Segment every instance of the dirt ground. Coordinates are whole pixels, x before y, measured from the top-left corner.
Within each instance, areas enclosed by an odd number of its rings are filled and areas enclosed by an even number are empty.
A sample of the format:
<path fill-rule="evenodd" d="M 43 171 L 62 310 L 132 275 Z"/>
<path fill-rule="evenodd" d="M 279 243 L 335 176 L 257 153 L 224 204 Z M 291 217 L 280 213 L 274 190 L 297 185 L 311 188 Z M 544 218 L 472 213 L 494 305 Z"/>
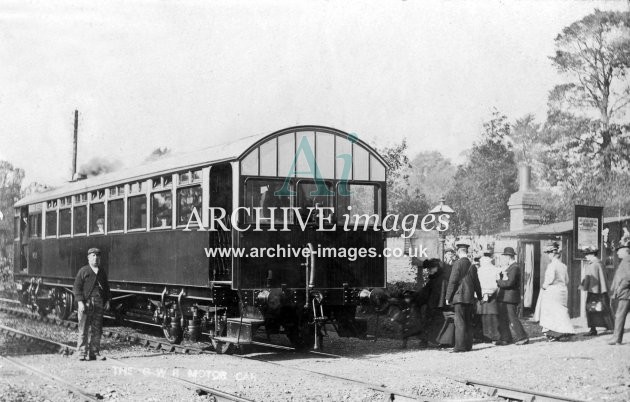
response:
<path fill-rule="evenodd" d="M 107 340 L 105 354 L 111 358 L 105 361 L 81 362 L 57 354 L 43 353 L 34 346 L 28 347 L 21 341 L 0 336 L 0 354 L 13 355 L 25 363 L 69 380 L 75 385 L 101 395 L 106 400 L 172 400 L 177 401 L 204 400 L 208 398 L 169 380 L 169 375 L 200 383 L 256 400 L 291 401 L 383 401 L 382 394 L 356 382 L 327 378 L 305 370 L 310 370 L 388 387 L 425 399 L 468 399 L 481 397 L 481 392 L 452 379 L 471 379 L 548 392 L 584 400 L 613 401 L 630 401 L 630 338 L 621 346 L 607 346 L 608 334 L 593 338 L 578 335 L 569 341 L 550 343 L 539 337 L 535 324 L 526 322 L 526 328 L 533 338 L 530 345 L 497 347 L 489 344 L 476 344 L 472 352 L 452 355 L 446 350 L 418 350 L 416 341 L 411 341 L 408 350 L 399 350 L 400 340 L 380 338 L 377 342 L 340 338 L 333 333 L 324 341 L 325 352 L 345 355 L 342 359 L 310 354 L 283 353 L 257 348 L 245 359 L 232 356 L 210 355 L 165 355 L 124 343 Z M 3 362 L 0 368 L 0 401 L 50 401 L 79 400 L 60 386 L 33 376 Z M 60 329 L 57 337 L 72 336 L 66 330 Z M 118 358 L 122 365 L 111 359 Z"/>

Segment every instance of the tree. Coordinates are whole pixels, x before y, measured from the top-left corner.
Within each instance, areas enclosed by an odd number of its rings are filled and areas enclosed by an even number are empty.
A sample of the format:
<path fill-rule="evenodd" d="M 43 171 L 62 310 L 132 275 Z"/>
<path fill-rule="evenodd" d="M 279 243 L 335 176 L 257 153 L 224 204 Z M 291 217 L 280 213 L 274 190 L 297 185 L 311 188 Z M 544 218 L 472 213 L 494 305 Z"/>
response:
<path fill-rule="evenodd" d="M 541 141 L 540 124 L 535 123 L 535 116 L 532 114 L 528 114 L 517 120 L 511 127 L 510 134 L 505 134 L 505 138 L 508 146 L 513 148 L 515 155 L 516 163 L 524 163 L 533 166 L 537 161 L 537 157 L 540 153 Z"/>
<path fill-rule="evenodd" d="M 510 213 L 507 204 L 510 195 L 517 191 L 517 168 L 513 152 L 506 139 L 510 133 L 510 126 L 507 121 L 507 117 L 494 109 L 492 118 L 484 124 L 484 130 L 480 140 L 474 144 L 467 160 L 464 164 L 458 167 L 453 186 L 446 196 L 447 203 L 456 211 L 449 225 L 449 230 L 454 234 L 490 234 L 508 229 Z"/>
<path fill-rule="evenodd" d="M 408 169 L 410 166 L 407 151 L 408 145 L 406 139 L 403 139 L 401 143 L 396 144 L 377 149 L 380 154 L 388 164 L 388 172 L 386 180 L 388 206 L 387 204 L 388 213 L 399 213 L 397 209 L 402 201 L 407 195 L 409 186 L 409 178 Z"/>
<path fill-rule="evenodd" d="M 603 125 L 604 147 L 608 146 L 607 130 L 612 118 L 630 102 L 630 85 L 625 78 L 630 65 L 630 12 L 602 11 L 596 9 L 593 14 L 588 15 L 566 27 L 555 39 L 556 53 L 551 59 L 558 71 L 569 76 L 573 81 L 555 87 L 551 94 L 551 101 L 567 100 L 572 106 L 594 108 L 599 112 L 600 120 Z"/>
<path fill-rule="evenodd" d="M 13 243 L 14 223 L 13 217 L 14 213 L 13 206 L 21 195 L 20 191 L 25 172 L 22 169 L 14 167 L 11 163 L 4 161 L 0 161 L 0 261 L 9 255 L 7 248 Z M 10 257 L 8 260 L 11 261 Z"/>
<path fill-rule="evenodd" d="M 426 201 L 432 205 L 437 204 L 441 197 L 445 196 L 446 191 L 452 186 L 457 168 L 446 158 L 438 151 L 433 151 L 429 152 L 421 152 L 415 156 L 411 162 L 411 166 L 408 170 L 409 182 L 412 193 L 417 192 L 425 195 Z"/>

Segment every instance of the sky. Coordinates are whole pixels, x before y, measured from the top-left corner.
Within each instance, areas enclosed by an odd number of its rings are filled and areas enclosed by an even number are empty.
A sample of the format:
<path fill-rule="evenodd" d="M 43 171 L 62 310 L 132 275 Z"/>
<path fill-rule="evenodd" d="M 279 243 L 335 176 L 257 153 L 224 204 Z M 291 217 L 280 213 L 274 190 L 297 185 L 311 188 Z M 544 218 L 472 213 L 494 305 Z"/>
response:
<path fill-rule="evenodd" d="M 0 158 L 26 170 L 26 183 L 34 181 L 55 186 L 67 181 L 71 176 L 73 111 L 79 109 L 78 166 L 95 157 L 118 161 L 121 166 L 135 166 L 144 160 L 156 147 L 168 147 L 177 152 L 185 152 L 255 134 L 270 133 L 293 125 L 312 124 L 328 126 L 354 133 L 369 143 L 384 147 L 408 139 L 411 157 L 418 152 L 438 150 L 455 162 L 461 162 L 462 152 L 471 146 L 494 107 L 514 120 L 530 112 L 544 119 L 548 91 L 562 80 L 547 58 L 554 53 L 554 39 L 561 29 L 598 8 L 604 10 L 628 10 L 627 1 L 428 1 L 424 0 L 342 1 L 244 1 L 240 0 L 194 1 L 86 1 L 0 0 Z"/>

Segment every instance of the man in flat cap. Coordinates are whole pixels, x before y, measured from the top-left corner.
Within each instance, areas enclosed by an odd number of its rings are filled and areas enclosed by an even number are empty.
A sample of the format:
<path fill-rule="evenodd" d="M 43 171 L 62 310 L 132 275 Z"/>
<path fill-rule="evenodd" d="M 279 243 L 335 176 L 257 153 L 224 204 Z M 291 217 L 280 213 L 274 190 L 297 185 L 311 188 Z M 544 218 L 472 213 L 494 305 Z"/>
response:
<path fill-rule="evenodd" d="M 472 326 L 474 317 L 475 303 L 475 294 L 478 300 L 482 300 L 482 294 L 477 272 L 477 268 L 472 264 L 467 255 L 469 245 L 463 242 L 456 244 L 459 259 L 454 263 L 448 284 L 446 296 L 446 303 L 454 305 L 455 315 L 455 346 L 452 352 L 456 353 L 468 351 L 472 350 L 473 342 L 473 330 Z"/>
<path fill-rule="evenodd" d="M 499 315 L 499 326 L 500 340 L 494 343 L 500 346 L 507 345 L 513 341 L 510 327 L 514 330 L 516 337 L 513 342 L 518 345 L 523 345 L 529 342 L 528 335 L 524 329 L 518 317 L 517 311 L 517 307 L 520 302 L 521 274 L 519 265 L 516 261 L 516 251 L 511 247 L 505 247 L 502 254 L 508 259 L 509 266 L 504 274 L 500 272 L 500 278 L 496 280 L 498 288 L 497 303 Z"/>
<path fill-rule="evenodd" d="M 626 318 L 630 310 L 630 242 L 624 238 L 617 249 L 617 255 L 621 260 L 614 276 L 611 288 L 613 297 L 616 298 L 618 303 L 615 317 L 613 337 L 609 343 L 611 345 L 621 345 L 622 343 Z"/>
<path fill-rule="evenodd" d="M 88 360 L 96 360 L 100 353 L 100 340 L 102 332 L 102 321 L 104 309 L 109 310 L 110 290 L 106 273 L 100 266 L 101 262 L 100 249 L 91 247 L 88 251 L 88 265 L 83 266 L 78 272 L 74 283 L 73 292 L 78 304 L 78 326 L 79 332 L 77 344 L 77 349 L 79 360 L 83 361 Z"/>

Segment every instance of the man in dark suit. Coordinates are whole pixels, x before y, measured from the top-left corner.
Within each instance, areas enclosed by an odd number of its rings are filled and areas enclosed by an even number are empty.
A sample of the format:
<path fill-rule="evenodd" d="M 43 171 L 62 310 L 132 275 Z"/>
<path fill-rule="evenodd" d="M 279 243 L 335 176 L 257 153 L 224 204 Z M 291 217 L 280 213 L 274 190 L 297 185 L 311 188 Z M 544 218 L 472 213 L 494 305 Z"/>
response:
<path fill-rule="evenodd" d="M 505 274 L 500 273 L 500 277 L 497 281 L 498 289 L 497 304 L 499 315 L 499 328 L 500 340 L 495 342 L 496 345 L 503 346 L 512 342 L 512 336 L 510 330 L 510 326 L 514 331 L 516 336 L 514 344 L 523 345 L 529 342 L 528 334 L 525 331 L 518 317 L 517 311 L 517 307 L 520 302 L 521 276 L 521 272 L 520 267 L 515 258 L 516 254 L 512 247 L 505 247 L 503 254 L 508 260 L 509 266 Z"/>
<path fill-rule="evenodd" d="M 78 324 L 79 334 L 77 344 L 78 359 L 82 361 L 89 360 L 96 360 L 100 353 L 100 342 L 102 331 L 102 320 L 104 310 L 109 310 L 110 298 L 110 290 L 106 273 L 101 266 L 100 249 L 91 247 L 88 251 L 88 260 L 89 264 L 84 266 L 78 271 L 74 284 L 73 291 L 78 306 Z"/>
<path fill-rule="evenodd" d="M 452 352 L 456 353 L 468 351 L 472 350 L 473 340 L 473 335 L 472 326 L 475 307 L 475 293 L 478 300 L 482 300 L 482 294 L 476 268 L 467 257 L 468 244 L 460 243 L 457 246 L 457 254 L 459 258 L 453 265 L 447 288 L 446 299 L 446 303 L 454 305 L 455 317 L 455 346 Z"/>

